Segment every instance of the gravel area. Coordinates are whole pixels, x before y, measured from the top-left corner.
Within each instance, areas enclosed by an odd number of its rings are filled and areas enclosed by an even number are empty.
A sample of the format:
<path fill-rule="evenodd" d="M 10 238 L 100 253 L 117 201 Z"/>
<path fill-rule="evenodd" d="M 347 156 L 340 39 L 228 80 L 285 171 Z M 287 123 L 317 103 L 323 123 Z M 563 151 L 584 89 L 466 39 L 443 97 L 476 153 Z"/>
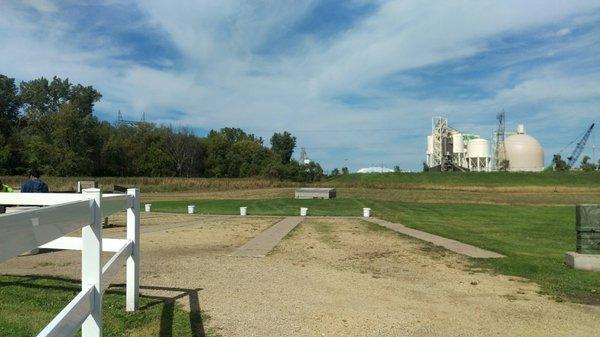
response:
<path fill-rule="evenodd" d="M 198 289 L 199 304 L 204 314 L 211 316 L 203 324 L 212 335 L 233 336 L 585 336 L 596 336 L 600 330 L 600 308 L 564 302 L 560 303 L 539 294 L 535 284 L 519 278 L 509 277 L 472 269 L 466 258 L 400 235 L 376 225 L 356 219 L 307 218 L 294 230 L 265 258 L 231 257 L 230 253 L 282 218 L 272 217 L 205 217 L 193 215 L 152 214 L 144 214 L 143 227 L 156 229 L 142 234 L 142 282 L 144 294 L 176 297 L 181 291 L 168 291 L 163 288 Z M 0 273 L 38 274 L 79 277 L 79 252 L 55 252 L 12 259 L 0 265 Z M 124 228 L 105 229 L 107 236 L 121 236 Z M 189 307 L 188 296 L 177 300 L 185 309 Z M 123 282 L 124 276 L 122 272 L 117 277 L 117 282 Z"/>

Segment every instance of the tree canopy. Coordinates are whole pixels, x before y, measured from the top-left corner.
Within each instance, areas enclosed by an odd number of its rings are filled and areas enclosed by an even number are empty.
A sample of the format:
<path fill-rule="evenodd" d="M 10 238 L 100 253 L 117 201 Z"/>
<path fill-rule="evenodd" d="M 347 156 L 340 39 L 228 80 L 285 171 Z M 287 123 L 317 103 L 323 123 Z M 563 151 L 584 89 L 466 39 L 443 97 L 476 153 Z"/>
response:
<path fill-rule="evenodd" d="M 282 164 L 286 164 L 290 163 L 293 152 L 296 145 L 296 138 L 286 131 L 282 133 L 274 133 L 270 140 L 271 148 L 273 152 L 280 156 Z"/>
<path fill-rule="evenodd" d="M 228 127 L 211 131 L 204 137 L 197 136 L 187 127 L 178 128 L 150 123 L 123 124 L 101 121 L 94 114 L 94 106 L 103 96 L 93 87 L 70 83 L 68 79 L 54 78 L 50 81 L 44 77 L 20 83 L 17 87 L 14 79 L 0 74 L 0 174 L 23 174 L 29 168 L 35 167 L 46 175 L 69 176 L 174 176 L 197 177 L 241 177 L 266 176 L 271 178 L 299 181 L 311 181 L 321 179 L 323 171 L 318 163 L 303 164 L 291 158 L 297 141 L 289 132 L 275 133 L 271 139 L 271 148 L 265 147 L 263 139 L 238 128 Z"/>

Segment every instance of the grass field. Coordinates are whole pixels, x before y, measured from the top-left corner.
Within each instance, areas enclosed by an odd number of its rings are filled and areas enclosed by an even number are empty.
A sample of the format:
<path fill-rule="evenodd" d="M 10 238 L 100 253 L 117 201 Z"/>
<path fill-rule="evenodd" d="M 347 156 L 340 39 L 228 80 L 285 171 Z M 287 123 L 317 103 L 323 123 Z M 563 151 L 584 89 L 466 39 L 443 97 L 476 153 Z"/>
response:
<path fill-rule="evenodd" d="M 33 336 L 40 332 L 81 289 L 80 282 L 51 277 L 29 276 L 10 276 L 2 275 L 0 281 L 0 336 Z M 125 311 L 125 295 L 122 291 L 109 290 L 104 294 L 103 311 L 103 322 L 104 336 L 159 336 L 163 337 L 182 336 L 203 336 L 202 318 L 199 313 L 189 313 L 177 307 L 173 301 L 163 299 L 140 297 L 141 310 L 131 313 Z M 192 333 L 191 325 L 200 327 L 199 332 Z"/>
<path fill-rule="evenodd" d="M 78 180 L 95 180 L 103 190 L 112 191 L 114 185 L 130 187 L 138 187 L 144 192 L 166 192 L 236 190 L 281 187 L 294 187 L 308 185 L 342 187 L 357 187 L 387 189 L 405 188 L 420 189 L 484 189 L 504 187 L 517 187 L 521 189 L 535 187 L 558 188 L 556 187 L 600 188 L 600 171 L 594 172 L 564 172 L 518 173 L 495 172 L 487 173 L 458 173 L 444 174 L 435 172 L 421 173 L 351 174 L 330 178 L 311 184 L 273 180 L 259 177 L 251 178 L 195 178 L 173 177 L 42 177 L 48 184 L 51 191 L 74 191 Z M 20 186 L 27 177 L 19 176 L 1 176 L 0 180 L 11 186 L 16 187 Z"/>
<path fill-rule="evenodd" d="M 489 172 L 445 173 L 434 172 L 422 173 L 396 173 L 374 174 L 356 174 L 342 175 L 328 180 L 327 182 L 335 186 L 391 188 L 406 186 L 418 187 L 447 186 L 470 186 L 485 187 L 518 186 L 522 187 L 531 186 L 546 186 L 553 187 L 557 186 L 580 187 L 600 187 L 600 171 L 593 172 L 552 172 L 530 173 Z"/>
<path fill-rule="evenodd" d="M 112 191 L 115 185 L 126 187 L 139 187 L 142 192 L 169 192 L 188 191 L 209 190 L 213 191 L 220 190 L 232 190 L 251 189 L 275 187 L 298 186 L 298 183 L 277 181 L 260 178 L 195 178 L 173 177 L 46 177 L 42 176 L 41 179 L 45 181 L 49 186 L 50 192 L 71 192 L 76 190 L 77 181 L 97 181 L 100 188 L 104 191 Z M 3 183 L 13 187 L 19 187 L 28 178 L 23 176 L 0 176 L 0 179 Z"/>
<path fill-rule="evenodd" d="M 492 268 L 499 273 L 524 277 L 539 283 L 543 291 L 559 299 L 570 299 L 581 302 L 600 304 L 600 278 L 597 274 L 569 269 L 563 263 L 564 252 L 575 250 L 575 220 L 574 207 L 564 206 L 525 206 L 470 204 L 446 204 L 414 203 L 380 200 L 355 199 L 307 200 L 281 199 L 243 200 L 202 200 L 156 201 L 152 203 L 153 211 L 168 212 L 187 212 L 187 205 L 194 204 L 198 213 L 209 214 L 239 214 L 239 206 L 246 206 L 250 215 L 299 215 L 299 207 L 309 207 L 309 215 L 318 216 L 362 216 L 362 207 L 371 207 L 374 215 L 412 227 L 504 254 L 507 258 L 477 262 L 478 265 Z"/>

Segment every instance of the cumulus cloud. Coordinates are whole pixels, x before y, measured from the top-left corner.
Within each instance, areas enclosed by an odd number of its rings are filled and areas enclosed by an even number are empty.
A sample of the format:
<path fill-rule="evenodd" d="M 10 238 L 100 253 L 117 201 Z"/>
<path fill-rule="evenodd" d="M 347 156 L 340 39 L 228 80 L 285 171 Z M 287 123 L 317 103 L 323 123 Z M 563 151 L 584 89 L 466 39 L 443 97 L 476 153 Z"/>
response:
<path fill-rule="evenodd" d="M 47 1 L 30 1 L 28 5 L 9 3 L 0 12 L 0 43 L 7 51 L 0 55 L 1 72 L 22 80 L 54 74 L 97 87 L 104 97 L 97 110 L 103 118 L 113 118 L 119 109 L 135 118 L 144 110 L 153 121 L 189 125 L 204 129 L 238 125 L 267 138 L 275 130 L 291 129 L 312 157 L 331 168 L 349 163 L 353 168 L 382 162 L 418 170 L 431 117 L 437 114 L 447 115 L 454 125 L 488 136 L 493 128 L 494 114 L 504 106 L 512 118 L 541 125 L 527 129 L 539 133 L 543 144 L 553 150 L 564 139 L 545 137 L 562 111 L 570 111 L 569 123 L 575 128 L 591 119 L 589 106 L 597 107 L 600 99 L 597 61 L 600 6 L 596 2 L 536 1 L 482 1 L 471 3 L 406 1 L 346 2 L 332 14 L 323 12 L 319 1 L 199 1 L 176 5 L 163 1 L 132 1 L 126 4 L 109 2 L 98 5 L 80 5 L 75 9 Z M 319 30 L 319 19 L 337 28 Z M 68 15 L 74 12 L 86 12 L 84 21 Z M 307 20 L 316 27 L 309 31 L 301 29 Z M 353 14 L 340 18 L 344 10 Z"/>

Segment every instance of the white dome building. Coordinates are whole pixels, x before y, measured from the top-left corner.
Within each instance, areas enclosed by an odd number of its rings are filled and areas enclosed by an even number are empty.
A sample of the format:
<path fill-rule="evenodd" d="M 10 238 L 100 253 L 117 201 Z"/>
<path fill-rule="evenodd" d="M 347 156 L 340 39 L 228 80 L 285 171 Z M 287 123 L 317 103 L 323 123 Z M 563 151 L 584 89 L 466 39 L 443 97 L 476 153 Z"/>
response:
<path fill-rule="evenodd" d="M 521 171 L 530 172 L 536 172 L 543 171 L 544 167 L 544 153 L 541 145 L 536 139 L 526 134 L 524 125 L 518 125 L 516 134 L 510 136 L 505 139 L 505 144 L 506 158 L 509 162 L 509 166 L 508 170 L 512 172 L 517 172 Z"/>
<path fill-rule="evenodd" d="M 365 167 L 367 168 L 362 168 L 358 170 L 357 169 L 357 173 L 389 173 L 394 172 L 394 170 L 389 168 L 383 167 Z"/>

